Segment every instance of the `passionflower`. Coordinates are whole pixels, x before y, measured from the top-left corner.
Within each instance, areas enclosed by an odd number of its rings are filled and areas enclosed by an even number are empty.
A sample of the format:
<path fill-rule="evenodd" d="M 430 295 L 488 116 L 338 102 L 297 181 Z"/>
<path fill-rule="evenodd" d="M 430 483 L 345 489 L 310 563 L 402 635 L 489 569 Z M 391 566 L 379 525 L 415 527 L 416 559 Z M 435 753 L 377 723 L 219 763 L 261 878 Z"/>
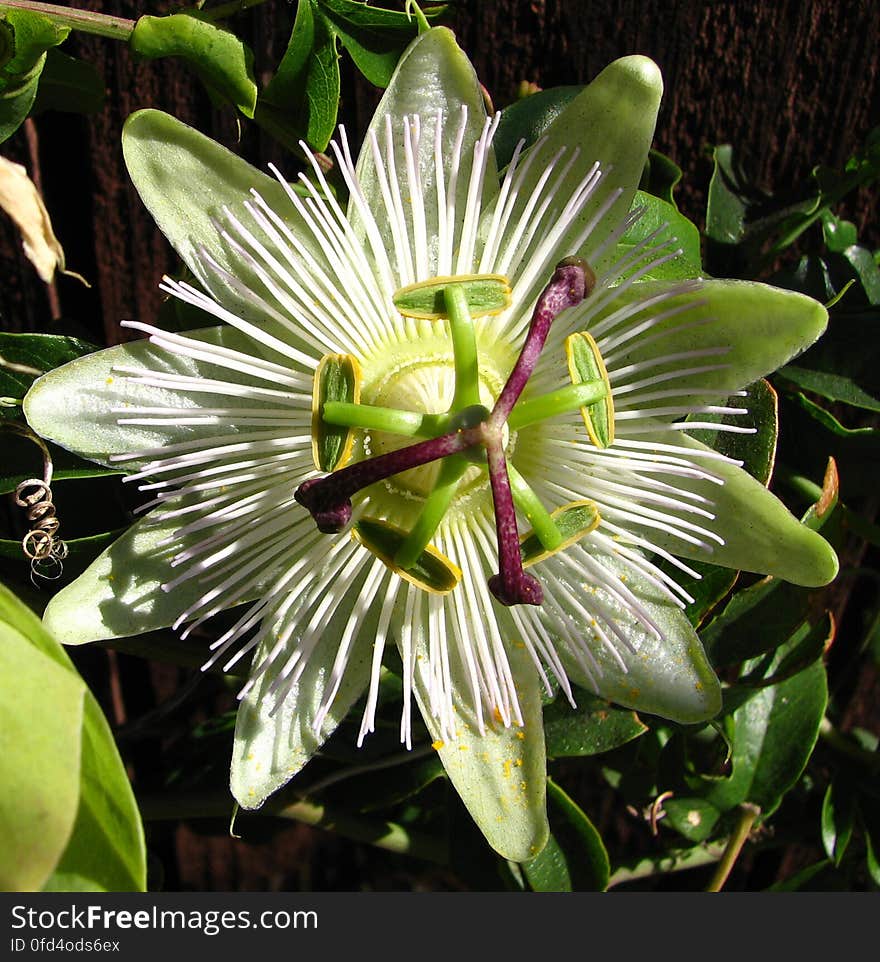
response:
<path fill-rule="evenodd" d="M 361 739 L 373 728 L 387 645 L 399 649 L 404 694 L 400 738 L 410 744 L 414 699 L 452 782 L 490 843 L 506 857 L 522 861 L 538 852 L 547 838 L 542 693 L 553 680 L 570 700 L 575 684 L 622 705 L 688 723 L 709 719 L 720 709 L 720 686 L 682 609 L 689 597 L 669 571 L 689 572 L 693 557 L 811 585 L 826 583 L 837 571 L 834 552 L 736 464 L 687 435 L 709 413 L 746 414 L 736 393 L 810 345 L 825 327 L 826 311 L 811 299 L 753 283 L 656 279 L 677 255 L 676 241 L 658 235 L 626 244 L 632 200 L 649 148 L 663 85 L 654 63 L 630 56 L 605 69 L 527 149 L 520 144 L 502 175 L 492 147 L 499 116 L 489 117 L 472 67 L 447 30 L 433 28 L 409 46 L 375 115 L 356 163 L 343 129 L 331 149 L 349 196 L 339 200 L 317 165 L 295 185 L 261 173 L 192 129 L 157 111 L 138 112 L 126 124 L 123 147 L 130 174 L 145 203 L 196 281 L 163 280 L 164 290 L 222 323 L 184 334 L 129 322 L 149 337 L 86 357 L 40 378 L 24 402 L 28 420 L 38 433 L 96 461 L 121 467 L 152 496 L 148 513 L 47 606 L 46 622 L 62 642 L 78 644 L 173 625 L 186 633 L 235 606 L 237 617 L 216 637 L 207 665 L 228 669 L 250 658 L 250 676 L 241 693 L 231 772 L 231 792 L 244 808 L 255 808 L 300 770 L 358 699 L 363 698 Z"/>

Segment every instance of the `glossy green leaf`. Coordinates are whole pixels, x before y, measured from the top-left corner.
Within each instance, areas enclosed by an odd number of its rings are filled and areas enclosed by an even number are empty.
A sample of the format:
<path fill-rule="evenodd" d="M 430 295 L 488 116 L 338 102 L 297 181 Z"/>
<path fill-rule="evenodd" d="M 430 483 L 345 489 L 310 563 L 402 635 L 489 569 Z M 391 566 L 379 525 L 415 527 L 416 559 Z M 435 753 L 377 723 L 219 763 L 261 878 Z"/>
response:
<path fill-rule="evenodd" d="M 316 0 L 320 13 L 330 24 L 357 67 L 370 83 L 380 87 L 387 87 L 397 63 L 406 46 L 416 33 L 418 21 L 403 11 L 384 9 L 354 0 Z M 429 22 L 442 15 L 446 8 L 444 4 L 426 7 L 422 12 Z"/>
<path fill-rule="evenodd" d="M 559 115 L 584 88 L 580 86 L 562 86 L 539 91 L 517 101 L 503 110 L 497 131 L 493 143 L 499 168 L 504 168 L 509 164 L 518 143 L 522 140 L 527 148 L 539 139 Z"/>
<path fill-rule="evenodd" d="M 45 778 L 45 785 L 51 786 L 55 777 L 73 762 L 76 792 L 74 805 L 70 813 L 72 824 L 67 843 L 50 876 L 42 882 L 48 890 L 144 891 L 146 884 L 146 855 L 142 823 L 127 776 L 108 724 L 97 702 L 85 686 L 62 648 L 46 631 L 37 618 L 0 585 L 0 623 L 18 633 L 52 668 L 42 667 L 39 688 L 40 697 L 52 700 L 51 711 L 42 700 L 36 724 L 31 718 L 31 728 L 37 733 L 56 722 L 68 722 L 62 707 L 54 702 L 48 676 L 61 670 L 79 686 L 80 727 L 67 725 L 64 737 L 53 737 L 54 746 L 61 750 L 72 733 L 77 734 L 75 751 L 53 761 L 57 772 Z M 18 783 L 27 772 L 37 769 L 38 757 L 33 754 L 12 781 Z M 19 720 L 26 717 L 21 711 L 22 687 L 17 684 L 15 694 Z M 4 722 L 3 730 L 6 734 L 14 729 Z M 4 746 L 3 758 L 9 757 Z"/>
<path fill-rule="evenodd" d="M 0 738 L 0 777 L 5 788 L 0 801 L 0 827 L 4 840 L 0 856 L 0 889 L 7 891 L 35 891 L 42 886 L 62 856 L 72 832 L 78 804 L 81 737 L 85 688 L 83 681 L 41 652 L 25 635 L 4 619 L 0 624 Z"/>
<path fill-rule="evenodd" d="M 255 809 L 296 775 L 345 717 L 367 687 L 370 679 L 372 651 L 381 606 L 374 605 L 360 621 L 350 644 L 350 656 L 329 710 L 317 726 L 318 715 L 327 690 L 334 682 L 334 666 L 340 651 L 339 643 L 359 602 L 360 594 L 371 566 L 365 564 L 340 603 L 327 616 L 321 627 L 321 635 L 298 682 L 290 688 L 279 704 L 270 688 L 287 663 L 284 657 L 277 658 L 260 676 L 241 701 L 236 722 L 230 781 L 231 792 L 244 809 Z M 254 669 L 261 664 L 282 633 L 291 632 L 286 651 L 292 654 L 307 628 L 307 623 L 300 623 L 301 612 L 309 596 L 307 592 L 286 614 L 278 618 L 256 654 Z"/>
<path fill-rule="evenodd" d="M 791 364 L 786 365 L 780 372 L 783 377 L 801 389 L 815 393 L 834 401 L 838 401 L 875 412 L 880 411 L 880 311 L 849 313 L 841 311 L 835 313 L 826 335 L 812 348 Z"/>
<path fill-rule="evenodd" d="M 83 114 L 92 114 L 101 110 L 105 102 L 106 90 L 103 78 L 93 64 L 68 56 L 55 48 L 47 52 L 45 64 L 40 79 L 33 110 L 35 114 L 48 110 L 55 110 Z"/>
<path fill-rule="evenodd" d="M 773 674 L 766 676 L 763 664 L 745 676 L 741 677 L 737 685 L 753 685 L 760 687 L 779 683 L 800 672 L 810 665 L 820 660 L 833 642 L 836 632 L 834 622 L 829 612 L 820 617 L 813 616 L 813 621 L 805 621 L 785 640 L 786 648 L 784 657 L 774 667 Z M 784 603 L 785 598 L 775 598 L 777 602 Z"/>
<path fill-rule="evenodd" d="M 701 577 L 695 578 L 682 572 L 664 561 L 661 565 L 694 600 L 685 607 L 685 613 L 694 628 L 699 628 L 717 605 L 726 597 L 737 581 L 738 573 L 734 570 L 692 560 L 689 564 Z"/>
<path fill-rule="evenodd" d="M 261 123 L 268 121 L 290 140 L 304 139 L 316 150 L 325 150 L 335 128 L 340 95 L 340 76 L 335 32 L 320 13 L 314 0 L 299 0 L 293 30 L 285 53 L 274 76 L 260 97 L 256 118 Z"/>
<path fill-rule="evenodd" d="M 697 796 L 691 797 L 677 796 L 664 800 L 663 805 L 664 819 L 662 824 L 675 830 L 690 841 L 697 843 L 703 842 L 711 836 L 722 813 L 712 804 Z"/>
<path fill-rule="evenodd" d="M 45 334 L 21 334 L 0 332 L 0 387 L 0 396 L 22 399 L 36 377 L 65 363 L 98 350 L 95 346 L 73 337 Z"/>
<path fill-rule="evenodd" d="M 787 464 L 807 476 L 821 476 L 829 457 L 834 458 L 840 472 L 841 497 L 848 501 L 860 495 L 872 495 L 876 490 L 876 479 L 880 470 L 880 430 L 874 427 L 847 428 L 832 414 L 801 393 L 782 397 L 782 422 L 787 426 L 781 437 L 782 447 L 781 454 Z"/>
<path fill-rule="evenodd" d="M 253 53 L 233 32 L 213 23 L 195 10 L 163 17 L 143 16 L 137 21 L 129 40 L 129 45 L 134 53 L 145 58 L 179 57 L 185 60 L 201 79 L 211 94 L 221 102 L 229 102 L 248 117 L 253 118 L 257 94 L 257 89 L 253 74 Z"/>
<path fill-rule="evenodd" d="M 824 211 L 822 218 L 823 238 L 829 250 L 839 253 L 857 242 L 858 237 L 855 225 L 851 222 L 837 217 L 829 211 Z"/>
<path fill-rule="evenodd" d="M 46 51 L 63 42 L 70 32 L 70 28 L 56 25 L 51 19 L 29 10 L 19 9 L 5 9 L 0 20 L 0 42 L 7 52 L 0 69 L 0 142 L 6 140 L 20 125 L 31 111 L 37 93 L 40 76 L 46 60 Z"/>
<path fill-rule="evenodd" d="M 41 450 L 33 441 L 23 436 L 3 431 L 2 438 L 4 457 L 3 462 L 0 466 L 0 495 L 12 493 L 21 481 L 43 475 L 43 459 Z M 118 475 L 122 472 L 115 468 L 103 467 L 80 458 L 50 442 L 47 446 L 53 463 L 53 483 L 64 480 L 75 480 Z"/>
<path fill-rule="evenodd" d="M 701 635 L 714 664 L 721 666 L 740 662 L 746 658 L 753 658 L 776 648 L 793 636 L 806 621 L 810 604 L 808 592 L 775 579 L 766 579 L 742 589 L 733 596 L 723 611 L 704 628 Z"/>
<path fill-rule="evenodd" d="M 759 806 L 764 817 L 770 814 L 799 777 L 815 745 L 828 696 L 825 670 L 823 664 L 815 663 L 808 668 L 778 685 L 759 689 L 732 713 L 730 735 L 733 745 L 732 772 L 729 778 L 711 783 L 705 795 L 709 802 L 724 811 L 746 802 Z M 783 648 L 766 670 L 770 673 L 785 653 Z"/>
<path fill-rule="evenodd" d="M 857 807 L 854 787 L 846 778 L 836 777 L 828 786 L 823 799 L 821 815 L 821 830 L 823 846 L 826 853 L 836 866 L 840 865 L 852 837 Z"/>
<path fill-rule="evenodd" d="M 444 739 L 429 709 L 431 682 L 427 672 L 429 661 L 425 625 L 416 624 L 414 691 L 421 712 L 448 777 L 488 843 L 503 857 L 520 863 L 538 854 L 547 842 L 549 831 L 546 810 L 546 761 L 541 715 L 541 689 L 532 662 L 525 651 L 516 647 L 508 648 L 507 653 L 513 675 L 517 680 L 517 694 L 525 724 L 507 727 L 493 719 L 486 720 L 482 734 L 470 703 L 468 676 L 454 651 L 450 651 L 451 674 L 457 726 L 454 739 Z"/>
<path fill-rule="evenodd" d="M 681 180 L 683 173 L 680 167 L 670 158 L 655 149 L 651 149 L 642 176 L 639 190 L 659 198 L 677 210 L 674 198 L 674 189 Z"/>
<path fill-rule="evenodd" d="M 689 434 L 709 447 L 728 457 L 741 462 L 743 470 L 764 485 L 768 485 L 774 469 L 779 423 L 777 393 L 769 383 L 762 379 L 748 386 L 744 397 L 730 397 L 726 403 L 730 407 L 742 407 L 748 410 L 748 416 L 734 415 L 702 414 L 695 416 L 691 420 L 751 427 L 755 432 L 751 434 L 734 433 L 709 429 L 691 430 Z"/>
<path fill-rule="evenodd" d="M 643 276 L 647 279 L 678 280 L 702 276 L 700 235 L 696 226 L 676 209 L 671 203 L 639 189 L 633 199 L 633 210 L 641 212 L 638 220 L 626 231 L 617 244 L 617 256 L 622 258 L 639 243 L 658 230 L 663 232 L 651 243 L 656 244 L 668 238 L 674 238 L 682 252 L 675 260 L 659 265 Z"/>
<path fill-rule="evenodd" d="M 563 695 L 558 695 L 555 701 L 544 709 L 544 727 L 547 753 L 549 757 L 591 756 L 609 751 L 638 737 L 649 729 L 634 712 L 619 709 L 585 691 L 575 690 L 576 708 L 572 708 Z"/>
<path fill-rule="evenodd" d="M 573 800 L 552 780 L 548 780 L 548 799 L 550 816 L 551 834 L 546 845 L 539 855 L 523 863 L 522 869 L 532 889 L 541 892 L 602 891 L 607 887 L 610 871 L 609 857 L 600 835 L 587 816 Z"/>

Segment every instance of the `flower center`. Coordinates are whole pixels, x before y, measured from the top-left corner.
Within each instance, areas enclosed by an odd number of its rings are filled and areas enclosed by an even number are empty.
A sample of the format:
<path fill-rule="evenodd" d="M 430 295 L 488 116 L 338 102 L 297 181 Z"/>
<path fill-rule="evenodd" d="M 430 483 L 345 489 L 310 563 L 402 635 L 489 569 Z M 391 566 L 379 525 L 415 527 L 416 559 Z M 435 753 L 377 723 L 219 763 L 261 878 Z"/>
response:
<path fill-rule="evenodd" d="M 368 389 L 363 390 L 364 401 L 376 406 L 421 414 L 446 415 L 453 410 L 456 381 L 454 358 L 449 352 L 410 358 L 396 364 Z M 408 500 L 424 501 L 436 487 L 441 462 L 434 461 L 389 477 L 383 483 L 388 492 Z M 369 432 L 364 436 L 363 449 L 366 457 L 378 456 L 402 449 L 410 444 L 412 440 L 397 433 L 377 429 Z M 478 490 L 488 492 L 489 482 L 485 470 L 473 464 L 462 475 L 449 511 L 457 510 L 464 499 L 469 501 Z M 490 411 L 505 383 L 496 371 L 480 366 L 478 377 L 477 390 L 480 404 Z M 507 456 L 511 453 L 509 445 L 510 432 L 505 424 L 503 442 Z M 458 426 L 452 423 L 453 415 L 448 426 L 451 430 Z"/>
<path fill-rule="evenodd" d="M 533 523 L 533 535 L 547 553 L 560 549 L 566 538 L 522 477 L 506 461 L 505 448 L 510 438 L 508 421 L 544 347 L 552 322 L 562 311 L 577 304 L 592 290 L 595 278 L 587 263 L 571 258 L 560 263 L 537 302 L 521 352 L 498 395 L 481 375 L 472 316 L 496 313 L 510 305 L 508 279 L 494 275 L 430 279 L 397 292 L 394 302 L 403 315 L 448 322 L 453 349 L 452 357 L 398 368 L 381 380 L 373 393 L 376 398 L 413 406 L 359 405 L 360 384 L 350 384 L 340 372 L 347 365 L 352 372 L 359 370 L 357 362 L 339 358 L 338 375 L 316 377 L 315 411 L 317 431 L 323 432 L 325 424 L 378 429 L 373 444 L 380 449 L 384 432 L 427 437 L 427 441 L 387 447 L 349 465 L 319 479 L 304 482 L 295 492 L 296 499 L 310 511 L 321 531 L 331 533 L 341 531 L 352 519 L 352 496 L 361 490 L 395 477 L 400 491 L 425 498 L 419 515 L 409 532 L 375 519 L 358 521 L 353 534 L 382 561 L 429 591 L 451 591 L 457 582 L 454 564 L 437 572 L 438 553 L 428 543 L 452 503 L 466 474 L 485 462 L 494 507 L 500 571 L 487 582 L 492 593 L 502 605 L 541 604 L 544 595 L 540 583 L 524 570 L 514 502 Z M 607 394 L 607 382 L 599 378 L 584 382 L 579 375 L 576 390 L 587 391 L 593 403 Z M 433 478 L 425 471 L 433 466 Z"/>

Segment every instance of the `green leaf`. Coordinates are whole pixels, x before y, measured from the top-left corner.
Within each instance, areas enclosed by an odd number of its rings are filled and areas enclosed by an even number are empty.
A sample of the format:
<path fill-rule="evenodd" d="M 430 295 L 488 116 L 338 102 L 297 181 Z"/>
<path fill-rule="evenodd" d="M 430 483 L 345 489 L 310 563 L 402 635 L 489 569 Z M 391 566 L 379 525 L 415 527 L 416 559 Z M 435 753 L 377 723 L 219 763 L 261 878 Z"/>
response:
<path fill-rule="evenodd" d="M 780 455 L 786 464 L 797 468 L 807 476 L 821 475 L 828 458 L 833 458 L 839 468 L 841 480 L 841 496 L 848 501 L 860 495 L 873 495 L 876 491 L 876 481 L 880 467 L 880 430 L 873 427 L 847 428 L 831 413 L 801 394 L 786 396 L 782 408 L 782 421 L 787 427 L 782 436 L 783 447 Z"/>
<path fill-rule="evenodd" d="M 105 101 L 106 91 L 103 78 L 93 64 L 70 57 L 56 49 L 52 49 L 47 52 L 45 64 L 40 79 L 33 110 L 34 114 L 49 110 L 86 114 L 96 113 L 102 109 Z"/>
<path fill-rule="evenodd" d="M 729 720 L 729 733 L 733 746 L 731 775 L 726 780 L 707 782 L 706 799 L 722 811 L 727 811 L 746 801 L 761 807 L 763 818 L 774 811 L 784 795 L 798 780 L 813 750 L 826 706 L 828 693 L 824 666 L 817 661 L 803 671 L 777 685 L 759 689 L 736 709 Z M 783 647 L 766 669 L 768 674 L 773 672 L 786 653 Z M 748 662 L 744 667 L 745 674 L 755 665 Z"/>
<path fill-rule="evenodd" d="M 663 561 L 660 566 L 669 574 L 674 577 L 680 585 L 694 600 L 686 605 L 685 613 L 692 625 L 697 629 L 719 602 L 723 600 L 736 583 L 739 574 L 735 570 L 693 560 L 688 564 L 700 575 L 698 579 L 684 573 Z"/>
<path fill-rule="evenodd" d="M 673 194 L 675 188 L 682 179 L 682 169 L 669 158 L 655 149 L 651 149 L 643 172 L 640 184 L 640 190 L 659 198 L 677 210 Z"/>
<path fill-rule="evenodd" d="M 618 709 L 585 691 L 576 690 L 574 694 L 578 708 L 572 708 L 562 694 L 544 710 L 544 725 L 547 753 L 549 757 L 591 756 L 609 751 L 638 737 L 649 729 L 634 712 Z"/>
<path fill-rule="evenodd" d="M 821 218 L 823 231 L 823 238 L 830 251 L 840 253 L 857 242 L 857 231 L 855 225 L 851 222 L 840 219 L 835 216 L 829 211 L 824 211 Z"/>
<path fill-rule="evenodd" d="M 767 380 L 761 379 L 745 388 L 745 397 L 730 397 L 724 404 L 733 407 L 742 406 L 748 410 L 748 416 L 709 414 L 691 415 L 690 420 L 752 427 L 755 433 L 745 434 L 706 429 L 689 431 L 689 435 L 729 458 L 742 462 L 743 470 L 764 485 L 769 485 L 775 462 L 779 420 L 778 415 L 778 400 L 776 392 Z"/>
<path fill-rule="evenodd" d="M 840 865 L 852 836 L 857 806 L 855 793 L 852 785 L 847 779 L 838 777 L 830 782 L 823 798 L 821 817 L 821 829 L 823 848 L 836 867 Z"/>
<path fill-rule="evenodd" d="M 703 842 L 711 836 L 722 814 L 716 806 L 699 797 L 675 796 L 664 801 L 663 807 L 666 817 L 663 824 L 669 826 L 694 843 Z"/>
<path fill-rule="evenodd" d="M 46 632 L 40 621 L 7 590 L 0 585 L 0 631 L 18 635 L 42 660 L 42 668 L 29 706 L 24 675 L 15 674 L 15 718 L 5 719 L 1 729 L 5 737 L 19 725 L 30 726 L 31 732 L 21 735 L 20 744 L 49 731 L 53 771 L 40 777 L 45 791 L 57 792 L 52 803 L 65 799 L 57 780 L 71 774 L 76 784 L 70 818 L 73 828 L 67 833 L 66 846 L 52 867 L 52 874 L 41 882 L 48 890 L 145 891 L 146 882 L 146 857 L 143 828 L 128 778 L 104 715 L 60 645 Z M 78 691 L 78 724 L 64 708 L 64 703 L 56 700 L 52 677 L 59 679 L 62 672 Z M 30 772 L 42 773 L 40 753 L 33 750 L 18 767 L 12 779 L 4 778 L 4 784 L 22 784 Z M 46 827 L 34 815 L 40 811 L 38 806 L 27 814 L 39 831 Z M 0 765 L 16 757 L 5 745 L 0 755 Z M 2 645 L 0 650 L 8 654 L 21 645 Z M 4 831 L 6 854 L 12 834 Z M 56 723 L 62 726 L 63 734 L 52 733 Z M 6 680 L 14 676 L 4 669 L 0 676 Z M 67 745 L 75 737 L 75 746 Z"/>
<path fill-rule="evenodd" d="M 0 396 L 20 399 L 24 397 L 36 377 L 79 357 L 99 350 L 89 343 L 72 337 L 46 334 L 21 334 L 0 332 Z"/>
<path fill-rule="evenodd" d="M 523 871 L 532 889 L 539 892 L 604 891 L 608 883 L 610 872 L 609 858 L 600 835 L 586 815 L 568 795 L 552 781 L 548 780 L 548 793 L 551 833 L 547 843 L 539 855 L 523 863 Z"/>
<path fill-rule="evenodd" d="M 397 64 L 406 46 L 414 37 L 418 28 L 416 20 L 403 11 L 385 10 L 357 0 L 317 0 L 317 8 L 337 35 L 357 67 L 370 83 L 380 87 L 387 87 Z M 432 6 L 422 11 L 428 22 L 435 20 L 445 12 L 446 6 Z"/>
<path fill-rule="evenodd" d="M 675 238 L 682 253 L 673 260 L 659 265 L 644 275 L 645 279 L 668 279 L 679 280 L 698 277 L 702 275 L 699 231 L 696 226 L 676 209 L 671 203 L 643 191 L 638 190 L 633 201 L 633 211 L 641 210 L 640 217 L 621 238 L 617 245 L 617 257 L 622 258 L 639 243 L 658 230 L 663 230 L 656 243 L 670 237 Z"/>
<path fill-rule="evenodd" d="M 834 401 L 838 401 L 875 412 L 880 411 L 880 310 L 851 313 L 840 311 L 834 313 L 825 336 L 794 363 L 787 365 L 779 372 L 785 379 L 803 390 L 809 391 Z"/>
<path fill-rule="evenodd" d="M 701 636 L 715 666 L 721 666 L 738 663 L 746 658 L 752 658 L 775 649 L 796 634 L 807 620 L 810 609 L 810 593 L 775 579 L 765 579 L 736 593 L 722 612 L 703 629 Z"/>
<path fill-rule="evenodd" d="M 270 122 L 270 130 L 274 135 L 284 134 L 285 143 L 295 142 L 302 138 L 318 151 L 326 149 L 335 128 L 340 95 L 340 76 L 335 32 L 316 8 L 315 0 L 299 0 L 296 19 L 288 46 L 276 73 L 261 96 L 255 119 L 261 123 Z"/>
<path fill-rule="evenodd" d="M 584 88 L 580 86 L 562 86 L 537 92 L 514 103 L 503 110 L 493 142 L 498 166 L 503 169 L 508 165 L 520 140 L 524 141 L 524 146 L 529 147 L 539 139 L 559 115 Z"/>
<path fill-rule="evenodd" d="M 46 60 L 46 51 L 65 41 L 71 28 L 58 26 L 48 18 L 25 9 L 8 9 L 2 12 L 0 23 L 0 138 L 0 142 L 5 141 L 16 130 L 29 114 L 36 97 L 41 74 Z"/>
<path fill-rule="evenodd" d="M 4 453 L 3 463 L 0 469 L 0 495 L 12 493 L 20 482 L 35 477 L 43 477 L 42 454 L 38 446 L 26 437 L 2 431 L 0 435 Z M 121 471 L 115 468 L 103 467 L 80 458 L 53 444 L 46 444 L 53 464 L 52 483 L 63 480 L 76 480 L 120 475 Z"/>
<path fill-rule="evenodd" d="M 0 829 L 5 840 L 0 852 L 0 889 L 7 891 L 32 891 L 40 889 L 61 858 L 72 832 L 79 799 L 79 777 L 85 683 L 40 651 L 15 625 L 22 625 L 17 616 L 12 623 L 0 614 L 0 679 L 0 777 L 5 788 L 0 801 Z M 12 598 L 5 588 L 2 595 Z"/>
<path fill-rule="evenodd" d="M 129 39 L 129 45 L 134 53 L 148 59 L 177 56 L 186 60 L 203 82 L 211 94 L 221 102 L 229 102 L 247 117 L 253 118 L 257 95 L 257 88 L 253 74 L 253 55 L 249 48 L 232 32 L 211 22 L 195 10 L 163 17 L 143 16 L 137 22 Z"/>

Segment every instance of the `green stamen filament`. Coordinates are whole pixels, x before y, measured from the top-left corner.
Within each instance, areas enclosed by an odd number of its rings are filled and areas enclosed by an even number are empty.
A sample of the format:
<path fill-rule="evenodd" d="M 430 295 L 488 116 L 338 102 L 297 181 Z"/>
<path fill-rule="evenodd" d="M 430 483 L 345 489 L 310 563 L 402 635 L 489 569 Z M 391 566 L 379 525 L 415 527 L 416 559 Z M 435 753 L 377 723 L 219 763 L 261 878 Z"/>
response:
<path fill-rule="evenodd" d="M 328 401 L 323 405 L 322 419 L 329 424 L 384 432 L 409 437 L 423 437 L 430 438 L 445 433 L 448 416 L 444 414 L 428 414 L 372 405 Z"/>
<path fill-rule="evenodd" d="M 607 391 L 605 383 L 600 379 L 566 386 L 552 392 L 517 403 L 507 421 L 510 430 L 515 431 L 552 417 L 573 412 L 605 398 Z"/>
<path fill-rule="evenodd" d="M 514 503 L 521 513 L 525 516 L 532 526 L 533 532 L 547 552 L 551 552 L 555 550 L 562 544 L 563 536 L 552 517 L 540 501 L 538 496 L 508 460 L 507 465 L 508 476 Z"/>
<path fill-rule="evenodd" d="M 444 289 L 444 299 L 453 347 L 455 375 L 455 391 L 450 411 L 456 411 L 480 403 L 478 358 L 475 334 L 465 289 L 462 285 L 450 284 Z"/>
<path fill-rule="evenodd" d="M 445 458 L 442 462 L 435 485 L 425 502 L 419 517 L 403 543 L 394 555 L 394 563 L 402 569 L 407 570 L 416 563 L 429 543 L 450 506 L 457 490 L 460 479 L 470 465 L 464 457 L 457 455 Z"/>

